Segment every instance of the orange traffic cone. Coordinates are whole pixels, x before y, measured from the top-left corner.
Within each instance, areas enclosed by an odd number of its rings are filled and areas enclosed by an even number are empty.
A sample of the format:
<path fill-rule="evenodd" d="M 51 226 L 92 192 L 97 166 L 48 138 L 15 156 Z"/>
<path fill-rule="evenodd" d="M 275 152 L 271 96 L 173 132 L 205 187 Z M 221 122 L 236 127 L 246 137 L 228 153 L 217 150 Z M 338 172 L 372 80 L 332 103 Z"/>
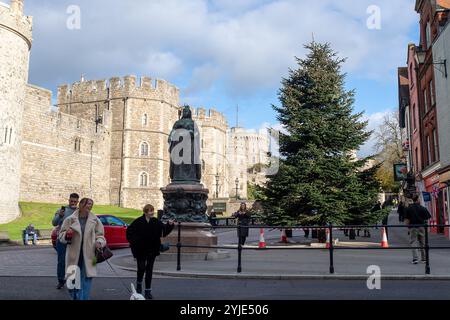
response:
<path fill-rule="evenodd" d="M 326 247 L 327 249 L 330 248 L 330 233 L 328 227 L 326 230 Z"/>
<path fill-rule="evenodd" d="M 383 248 L 387 248 L 389 247 L 387 238 L 386 233 L 385 227 L 383 227 L 382 230 L 382 236 L 381 247 Z"/>
<path fill-rule="evenodd" d="M 284 229 L 282 229 L 281 239 L 280 242 L 283 243 L 288 243 L 287 237 Z"/>
<path fill-rule="evenodd" d="M 258 248 L 261 249 L 267 248 L 266 247 L 266 243 L 264 237 L 264 230 L 262 227 L 260 230 L 260 236 Z"/>

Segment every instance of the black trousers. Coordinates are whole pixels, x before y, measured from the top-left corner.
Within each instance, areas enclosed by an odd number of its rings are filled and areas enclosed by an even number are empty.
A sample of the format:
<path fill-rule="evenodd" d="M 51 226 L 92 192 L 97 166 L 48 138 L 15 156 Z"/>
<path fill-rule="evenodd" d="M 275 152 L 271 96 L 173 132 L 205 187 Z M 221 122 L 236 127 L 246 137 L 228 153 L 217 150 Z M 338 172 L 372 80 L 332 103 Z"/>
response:
<path fill-rule="evenodd" d="M 246 240 L 246 236 L 240 236 L 239 239 L 240 244 L 243 245 L 244 245 Z"/>
<path fill-rule="evenodd" d="M 137 274 L 137 281 L 138 283 L 142 283 L 145 273 L 145 288 L 147 289 L 151 289 L 152 276 L 154 263 L 156 256 L 154 255 L 149 255 L 145 258 L 138 258 L 137 261 L 137 265 L 138 269 Z"/>

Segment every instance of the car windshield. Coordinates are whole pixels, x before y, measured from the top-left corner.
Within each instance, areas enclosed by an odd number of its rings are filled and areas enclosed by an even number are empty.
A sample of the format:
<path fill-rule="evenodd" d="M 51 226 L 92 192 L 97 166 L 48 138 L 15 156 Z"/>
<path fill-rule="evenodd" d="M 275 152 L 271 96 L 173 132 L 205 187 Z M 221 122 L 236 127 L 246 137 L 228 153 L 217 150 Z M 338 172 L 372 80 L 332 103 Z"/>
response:
<path fill-rule="evenodd" d="M 106 221 L 106 223 L 107 225 L 112 226 L 125 226 L 125 223 L 121 220 L 115 217 L 111 216 L 101 217 L 100 219 L 104 225 Z M 103 220 L 101 219 L 104 218 Z"/>

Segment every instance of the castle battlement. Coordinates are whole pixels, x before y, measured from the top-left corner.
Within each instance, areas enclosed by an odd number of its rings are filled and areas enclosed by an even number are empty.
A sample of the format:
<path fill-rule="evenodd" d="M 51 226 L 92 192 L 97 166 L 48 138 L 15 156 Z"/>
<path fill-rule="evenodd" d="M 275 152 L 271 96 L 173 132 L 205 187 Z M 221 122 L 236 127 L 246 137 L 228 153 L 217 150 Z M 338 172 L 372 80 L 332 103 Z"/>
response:
<path fill-rule="evenodd" d="M 202 122 L 202 126 L 214 126 L 226 131 L 227 125 L 227 121 L 225 115 L 219 112 L 213 108 L 209 109 L 206 109 L 202 107 L 198 107 L 200 108 L 192 108 L 192 116 L 194 120 Z"/>
<path fill-rule="evenodd" d="M 14 32 L 18 33 L 27 43 L 30 50 L 32 43 L 32 30 L 33 18 L 30 16 L 23 16 L 23 0 L 12 0 L 10 6 L 0 1 L 0 28 L 5 28 Z"/>
<path fill-rule="evenodd" d="M 164 80 L 156 79 L 154 83 L 150 77 L 142 77 L 137 82 L 137 77 L 133 75 L 121 77 L 113 77 L 108 80 L 93 80 L 76 82 L 71 85 L 62 85 L 58 87 L 58 98 L 57 96 L 58 105 L 72 103 L 86 103 L 100 101 L 104 101 L 110 99 L 138 98 L 145 99 L 150 99 L 166 101 L 177 105 L 179 97 L 179 89 L 173 85 Z"/>

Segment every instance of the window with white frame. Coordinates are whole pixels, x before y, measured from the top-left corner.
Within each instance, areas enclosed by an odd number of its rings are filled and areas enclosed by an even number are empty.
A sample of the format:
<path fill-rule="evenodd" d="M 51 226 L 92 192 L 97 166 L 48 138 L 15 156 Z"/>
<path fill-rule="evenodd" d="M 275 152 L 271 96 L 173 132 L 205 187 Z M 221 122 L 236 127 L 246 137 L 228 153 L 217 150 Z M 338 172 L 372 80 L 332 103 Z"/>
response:
<path fill-rule="evenodd" d="M 425 38 L 426 45 L 426 49 L 428 49 L 431 45 L 431 31 L 430 22 L 427 22 L 426 29 L 426 35 L 425 33 L 426 39 Z"/>
<path fill-rule="evenodd" d="M 436 129 L 433 129 L 432 133 L 433 137 L 434 156 L 434 161 L 438 161 L 439 159 L 439 152 L 438 148 L 439 144 L 438 143 L 438 139 L 436 131 Z"/>
<path fill-rule="evenodd" d="M 147 142 L 142 142 L 140 146 L 140 156 L 148 156 L 149 154 L 149 146 Z"/>
<path fill-rule="evenodd" d="M 423 90 L 424 104 L 424 114 L 427 113 L 428 109 L 428 104 L 427 93 L 427 89 L 425 89 Z"/>
<path fill-rule="evenodd" d="M 140 174 L 139 179 L 139 186 L 142 187 L 147 187 L 148 185 L 148 174 L 145 172 L 144 172 Z"/>

